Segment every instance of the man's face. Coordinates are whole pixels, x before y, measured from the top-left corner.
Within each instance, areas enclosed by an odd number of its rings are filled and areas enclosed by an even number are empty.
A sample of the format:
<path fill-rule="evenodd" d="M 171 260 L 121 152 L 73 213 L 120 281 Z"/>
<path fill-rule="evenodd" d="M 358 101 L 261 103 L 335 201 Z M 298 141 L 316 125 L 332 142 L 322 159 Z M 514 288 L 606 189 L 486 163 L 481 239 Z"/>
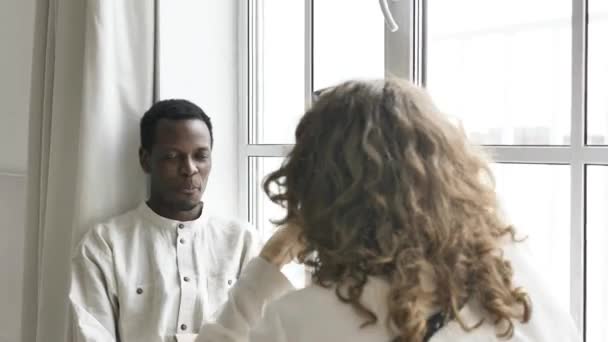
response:
<path fill-rule="evenodd" d="M 140 161 L 145 172 L 150 175 L 151 185 L 151 199 L 157 200 L 169 209 L 184 211 L 194 209 L 199 203 L 206 187 L 209 174 L 212 165 L 211 152 L 211 139 L 209 129 L 203 121 L 195 119 L 179 120 L 172 120 L 162 119 L 157 122 L 154 138 L 154 143 L 150 151 L 140 150 Z"/>

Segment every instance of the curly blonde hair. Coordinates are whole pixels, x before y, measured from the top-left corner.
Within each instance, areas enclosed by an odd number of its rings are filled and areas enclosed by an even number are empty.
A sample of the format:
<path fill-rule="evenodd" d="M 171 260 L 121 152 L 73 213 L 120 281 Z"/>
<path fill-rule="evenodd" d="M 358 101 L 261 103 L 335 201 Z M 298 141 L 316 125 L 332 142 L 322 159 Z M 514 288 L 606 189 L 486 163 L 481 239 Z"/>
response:
<path fill-rule="evenodd" d="M 531 314 L 531 302 L 526 292 L 512 283 L 513 271 L 508 261 L 503 258 L 500 239 L 507 234 L 514 240 L 514 229 L 503 222 L 499 214 L 493 178 L 485 155 L 469 142 L 462 131 L 438 112 L 424 91 L 404 81 L 391 79 L 384 81 L 349 81 L 323 92 L 318 100 L 304 115 L 296 129 L 296 144 L 282 166 L 266 178 L 263 189 L 272 201 L 286 208 L 286 216 L 276 224 L 298 224 L 307 248 L 299 257 L 313 268 L 313 282 L 326 287 L 334 286 L 337 297 L 351 305 L 365 320 L 361 327 L 377 323 L 377 316 L 360 302 L 362 291 L 370 276 L 385 278 L 391 286 L 387 299 L 389 326 L 396 336 L 394 341 L 423 342 L 431 309 L 436 307 L 468 331 L 482 324 L 469 326 L 460 318 L 459 309 L 465 303 L 475 299 L 485 311 L 490 322 L 496 326 L 498 336 L 510 338 L 514 331 L 514 319 L 527 323 Z M 423 286 L 424 277 L 429 277 L 434 286 Z"/>

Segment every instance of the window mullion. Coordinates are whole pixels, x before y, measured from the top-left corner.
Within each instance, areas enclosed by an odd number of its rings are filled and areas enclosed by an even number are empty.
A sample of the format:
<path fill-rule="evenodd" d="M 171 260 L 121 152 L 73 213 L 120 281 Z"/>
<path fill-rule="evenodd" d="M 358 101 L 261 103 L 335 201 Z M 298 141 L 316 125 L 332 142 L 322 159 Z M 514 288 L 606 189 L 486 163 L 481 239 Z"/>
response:
<path fill-rule="evenodd" d="M 571 143 L 572 155 L 574 159 L 571 165 L 571 264 L 570 268 L 571 278 L 571 291 L 570 310 L 579 328 L 584 334 L 585 322 L 585 211 L 585 191 L 586 185 L 585 168 L 586 160 L 584 159 L 586 146 L 586 72 L 587 14 L 587 0 L 572 0 L 572 87 L 571 122 Z"/>
<path fill-rule="evenodd" d="M 571 219 L 570 256 L 570 287 L 571 291 L 570 306 L 570 311 L 579 329 L 583 331 L 585 319 L 584 320 L 585 262 L 585 241 L 584 237 L 585 221 L 586 166 L 581 160 L 571 164 L 571 197 L 570 195 L 571 202 L 570 215 Z"/>
<path fill-rule="evenodd" d="M 313 36 L 314 24 L 314 0 L 305 0 L 305 35 L 304 39 L 305 49 L 305 64 L 304 68 L 305 72 L 305 85 L 304 89 L 305 107 L 307 109 L 311 106 L 313 98 L 313 88 L 314 66 L 313 62 L 314 58 L 314 51 L 313 53 L 314 45 Z"/>
<path fill-rule="evenodd" d="M 239 6 L 239 25 L 238 29 L 239 49 L 238 62 L 239 60 L 239 113 L 237 118 L 238 126 L 238 135 L 237 139 L 238 149 L 237 153 L 238 163 L 238 210 L 240 219 L 247 219 L 249 216 L 249 196 L 249 168 L 248 157 L 246 153 L 246 147 L 252 137 L 249 123 L 253 121 L 253 102 L 255 97 L 253 93 L 254 85 L 252 81 L 254 77 L 252 63 L 256 51 L 253 26 L 255 22 L 254 0 L 247 0 L 244 6 Z"/>
<path fill-rule="evenodd" d="M 412 80 L 417 84 L 422 85 L 426 84 L 426 52 L 427 19 L 427 11 L 426 0 L 412 0 L 412 31 L 411 35 L 412 39 L 413 50 L 412 54 L 413 58 L 412 67 Z"/>
<path fill-rule="evenodd" d="M 385 26 L 385 42 L 384 46 L 385 54 L 385 76 L 391 76 L 405 79 L 412 80 L 413 52 L 413 47 L 412 36 L 413 32 L 412 9 L 412 2 L 417 0 L 404 0 L 400 1 L 390 1 L 389 4 L 392 15 L 400 28 L 395 32 L 391 32 Z"/>

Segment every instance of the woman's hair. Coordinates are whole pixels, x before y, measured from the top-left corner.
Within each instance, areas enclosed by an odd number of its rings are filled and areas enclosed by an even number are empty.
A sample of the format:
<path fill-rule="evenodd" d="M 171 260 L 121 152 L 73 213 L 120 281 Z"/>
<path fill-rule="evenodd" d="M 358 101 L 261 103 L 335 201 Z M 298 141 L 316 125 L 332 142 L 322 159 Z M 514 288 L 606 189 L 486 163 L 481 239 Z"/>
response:
<path fill-rule="evenodd" d="M 325 91 L 303 117 L 296 130 L 296 144 L 282 166 L 266 178 L 263 188 L 272 201 L 286 208 L 287 215 L 276 224 L 298 224 L 307 249 L 298 257 L 313 267 L 313 281 L 325 287 L 333 286 L 338 297 L 351 305 L 365 320 L 362 326 L 377 323 L 377 316 L 360 302 L 362 291 L 370 275 L 387 279 L 391 287 L 387 298 L 389 327 L 397 336 L 394 341 L 422 341 L 427 330 L 426 321 L 434 307 L 457 321 L 467 331 L 481 325 L 468 326 L 459 315 L 459 309 L 465 302 L 476 300 L 486 312 L 490 323 L 497 327 L 499 336 L 513 336 L 515 318 L 527 323 L 531 313 L 531 304 L 526 292 L 512 283 L 513 272 L 509 262 L 503 258 L 500 240 L 505 235 L 514 236 L 514 229 L 502 221 L 498 210 L 493 178 L 486 157 L 467 140 L 464 133 L 438 112 L 424 91 L 406 82 L 391 79 L 371 82 L 350 81 Z"/>

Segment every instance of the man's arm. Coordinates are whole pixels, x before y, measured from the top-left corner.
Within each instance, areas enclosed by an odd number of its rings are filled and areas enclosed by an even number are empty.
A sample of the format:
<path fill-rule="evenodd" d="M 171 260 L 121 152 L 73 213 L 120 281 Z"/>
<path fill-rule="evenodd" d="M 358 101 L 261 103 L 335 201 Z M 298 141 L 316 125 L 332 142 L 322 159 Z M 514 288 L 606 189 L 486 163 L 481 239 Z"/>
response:
<path fill-rule="evenodd" d="M 111 255 L 107 246 L 97 231 L 93 230 L 86 235 L 72 259 L 71 287 L 69 297 L 72 313 L 73 342 L 111 342 L 120 340 L 117 334 L 118 302 Z"/>

